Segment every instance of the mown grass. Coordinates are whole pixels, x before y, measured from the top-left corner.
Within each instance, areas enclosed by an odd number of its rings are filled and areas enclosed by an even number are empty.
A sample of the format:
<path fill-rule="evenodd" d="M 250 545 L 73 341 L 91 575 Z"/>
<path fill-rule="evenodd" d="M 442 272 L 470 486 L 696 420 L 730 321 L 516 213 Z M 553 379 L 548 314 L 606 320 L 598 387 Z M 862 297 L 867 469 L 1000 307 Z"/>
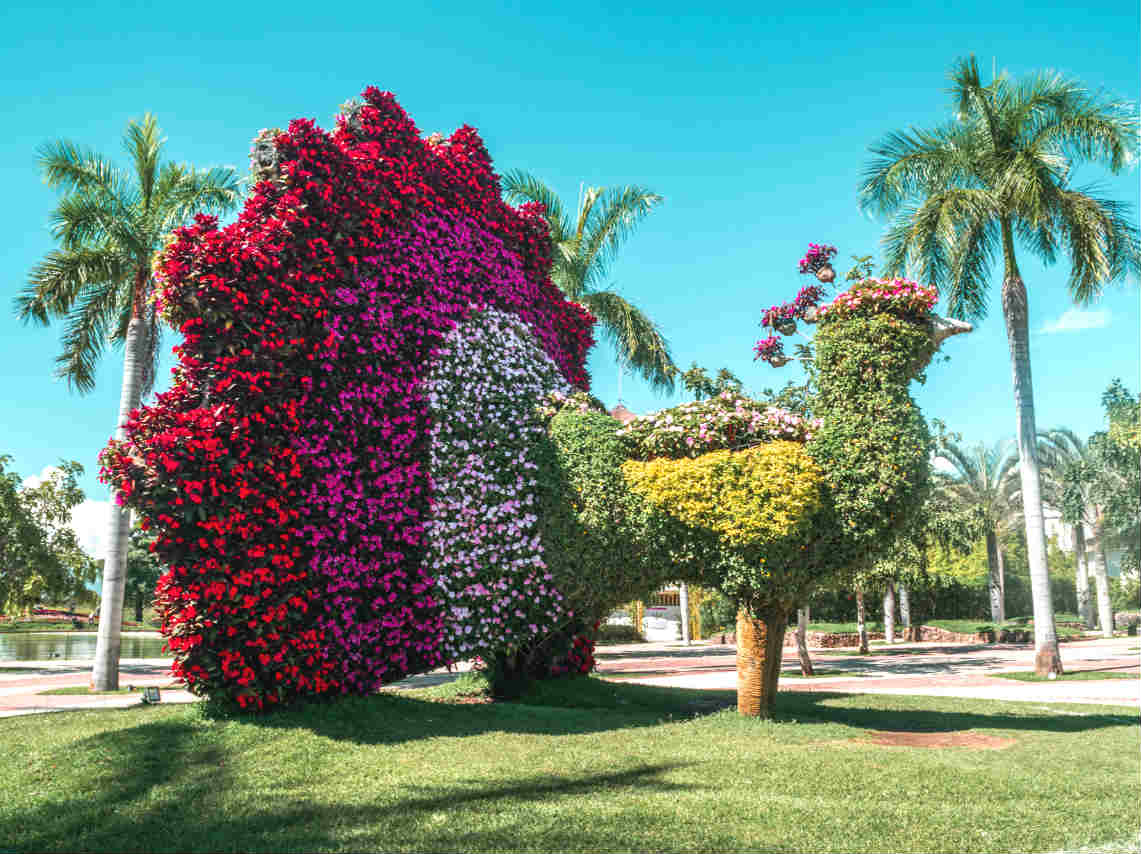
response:
<path fill-rule="evenodd" d="M 1116 671 L 1081 671 L 1067 672 L 1051 680 L 1047 677 L 1038 675 L 1031 671 L 1015 672 L 988 674 L 995 677 L 1027 682 L 1064 681 L 1088 681 L 1122 679 L 1139 679 L 1139 674 Z"/>
<path fill-rule="evenodd" d="M 80 632 L 91 633 L 97 631 L 97 624 L 84 624 L 77 628 L 70 620 L 16 620 L 0 622 L 0 633 Z M 158 630 L 158 625 L 144 624 L 138 625 L 122 625 L 122 632 L 153 632 Z"/>
<path fill-rule="evenodd" d="M 908 697 L 789 692 L 779 697 L 776 720 L 762 721 L 736 715 L 733 694 L 579 680 L 540 684 L 521 703 L 486 702 L 477 676 L 448 685 L 300 707 L 255 720 L 210 719 L 196 706 L 162 706 L 115 711 L 72 712 L 0 720 L 0 771 L 6 786 L 0 805 L 0 846 L 6 851 L 629 851 L 1042 851 L 1094 846 L 1135 833 L 1138 799 L 1136 710 Z M 1008 750 L 934 749 L 877 746 L 864 739 L 880 731 L 966 732 L 1014 739 Z M 1081 787 L 1072 785 L 1074 767 L 1083 767 Z"/>

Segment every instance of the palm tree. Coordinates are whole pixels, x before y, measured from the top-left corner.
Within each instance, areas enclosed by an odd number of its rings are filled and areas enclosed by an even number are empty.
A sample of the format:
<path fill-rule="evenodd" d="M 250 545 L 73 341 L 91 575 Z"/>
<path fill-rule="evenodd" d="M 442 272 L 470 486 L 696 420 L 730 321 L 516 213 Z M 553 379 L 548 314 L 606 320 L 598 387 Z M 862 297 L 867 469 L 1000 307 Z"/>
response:
<path fill-rule="evenodd" d="M 639 309 L 613 290 L 606 289 L 608 275 L 620 247 L 641 220 L 664 200 L 661 196 L 639 186 L 626 186 L 618 188 L 587 187 L 581 196 L 575 221 L 570 220 L 559 197 L 538 179 L 517 169 L 505 175 L 502 180 L 504 194 L 513 203 L 536 202 L 543 205 L 554 249 L 551 278 L 569 300 L 584 304 L 599 321 L 603 334 L 617 351 L 620 370 L 630 367 L 638 371 L 655 391 L 673 391 L 678 370 L 672 361 L 668 343 L 655 323 Z"/>
<path fill-rule="evenodd" d="M 876 144 L 860 191 L 863 208 L 896 216 L 883 239 L 888 274 L 914 271 L 926 282 L 940 288 L 952 316 L 980 321 L 987 314 L 988 274 L 999 254 L 1003 262 L 1001 301 L 1011 355 L 1021 482 L 1035 620 L 1036 672 L 1062 672 L 1050 598 L 1029 351 L 1026 290 L 1015 256 L 1016 240 L 1050 264 L 1063 249 L 1071 259 L 1070 296 L 1081 306 L 1098 299 L 1104 285 L 1140 268 L 1138 231 L 1126 206 L 1069 184 L 1075 162 L 1086 161 L 1103 164 L 1115 175 L 1129 164 L 1136 150 L 1137 120 L 1133 106 L 1089 93 L 1079 82 L 1054 73 L 1042 73 L 1016 83 L 1004 74 L 984 87 L 974 57 L 958 61 L 951 74 L 955 120 L 934 129 L 892 133 Z"/>
<path fill-rule="evenodd" d="M 954 468 L 954 477 L 941 477 L 936 480 L 936 490 L 943 496 L 965 509 L 973 511 L 980 520 L 986 539 L 991 616 L 993 622 L 1000 623 L 1005 620 L 1004 583 L 1004 560 L 1001 545 L 1001 538 L 1006 529 L 1016 520 L 1020 510 L 1013 472 L 1019 461 L 1009 441 L 1000 442 L 990 449 L 981 444 L 965 450 L 951 440 L 942 439 L 935 454 Z"/>
<path fill-rule="evenodd" d="M 1061 512 L 1063 521 L 1071 526 L 1076 558 L 1076 587 L 1079 615 L 1088 628 L 1094 627 L 1094 617 L 1090 601 L 1087 555 L 1092 551 L 1097 592 L 1098 612 L 1104 628 L 1110 609 L 1101 514 L 1090 494 L 1095 468 L 1092 452 L 1088 445 L 1069 429 L 1059 428 L 1040 434 L 1038 450 L 1043 472 L 1043 490 L 1050 504 Z M 1085 534 L 1087 528 L 1092 534 L 1093 543 L 1088 543 Z"/>
<path fill-rule="evenodd" d="M 16 312 L 23 320 L 47 325 L 53 317 L 66 319 L 62 353 L 57 359 L 57 374 L 67 379 L 70 387 L 86 394 L 94 387 L 96 366 L 107 344 L 124 346 L 124 370 L 115 438 L 122 441 L 128 415 L 153 386 L 162 341 L 153 299 L 152 258 L 167 233 L 200 211 L 225 212 L 233 207 L 239 198 L 238 180 L 230 167 L 199 171 L 190 166 L 159 162 L 164 140 L 154 117 L 148 113 L 141 121 L 129 121 L 123 142 L 133 170 L 120 169 L 105 157 L 63 139 L 39 147 L 39 162 L 47 185 L 63 193 L 51 217 L 52 234 L 59 243 L 30 273 L 28 287 L 16 299 Z M 104 566 L 99 632 L 91 685 L 99 691 L 118 688 L 118 665 L 130 513 L 111 502 L 108 547 Z"/>

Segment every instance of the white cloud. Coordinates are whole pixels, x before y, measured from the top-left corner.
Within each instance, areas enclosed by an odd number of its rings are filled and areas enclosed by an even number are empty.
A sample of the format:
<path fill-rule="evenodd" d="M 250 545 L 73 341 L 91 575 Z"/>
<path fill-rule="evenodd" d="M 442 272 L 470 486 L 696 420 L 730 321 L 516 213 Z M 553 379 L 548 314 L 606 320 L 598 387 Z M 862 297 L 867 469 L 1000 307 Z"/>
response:
<path fill-rule="evenodd" d="M 42 469 L 39 475 L 29 475 L 22 480 L 21 485 L 21 489 L 35 489 L 50 479 L 53 475 L 62 471 L 58 466 L 47 466 Z"/>
<path fill-rule="evenodd" d="M 96 559 L 105 558 L 108 521 L 110 501 L 96 501 L 88 499 L 73 508 L 71 516 L 71 526 L 75 532 L 82 548 Z"/>
<path fill-rule="evenodd" d="M 1055 321 L 1044 326 L 1041 332 L 1048 334 L 1103 328 L 1110 324 L 1110 311 L 1105 309 L 1097 310 L 1087 310 L 1074 308 L 1066 311 Z"/>

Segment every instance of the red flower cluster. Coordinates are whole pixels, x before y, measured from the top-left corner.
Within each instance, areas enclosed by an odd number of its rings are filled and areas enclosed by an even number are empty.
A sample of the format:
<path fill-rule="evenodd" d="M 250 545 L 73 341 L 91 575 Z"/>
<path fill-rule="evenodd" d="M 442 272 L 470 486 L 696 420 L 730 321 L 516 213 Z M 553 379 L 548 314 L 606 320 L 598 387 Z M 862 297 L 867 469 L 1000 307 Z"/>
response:
<path fill-rule="evenodd" d="M 160 308 L 184 335 L 174 387 L 131 416 L 126 443 L 112 443 L 103 454 L 103 476 L 157 533 L 155 550 L 169 567 L 158 587 L 163 630 L 175 655 L 174 671 L 195 691 L 225 697 L 243 708 L 262 709 L 305 694 L 368 693 L 379 685 L 440 664 L 441 613 L 424 560 L 423 525 L 431 495 L 427 409 L 419 388 L 438 344 L 471 309 L 490 304 L 519 315 L 570 383 L 586 388 L 585 356 L 593 341 L 591 315 L 564 298 L 548 277 L 551 246 L 540 208 L 504 205 L 487 153 L 474 129 L 463 127 L 444 142 L 424 141 L 391 94 L 371 88 L 331 135 L 300 119 L 271 141 L 274 164 L 255 188 L 237 222 L 221 230 L 209 216 L 178 232 L 159 260 Z"/>

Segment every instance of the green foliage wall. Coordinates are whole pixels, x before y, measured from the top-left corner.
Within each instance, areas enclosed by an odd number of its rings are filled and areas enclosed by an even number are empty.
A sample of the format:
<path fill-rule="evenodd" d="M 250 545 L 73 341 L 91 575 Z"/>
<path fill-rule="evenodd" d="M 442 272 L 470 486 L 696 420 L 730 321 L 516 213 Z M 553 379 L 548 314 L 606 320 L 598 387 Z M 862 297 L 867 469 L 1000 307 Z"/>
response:
<path fill-rule="evenodd" d="M 908 390 L 911 379 L 924 380 L 923 370 L 935 351 L 929 327 L 922 317 L 910 318 L 887 312 L 860 314 L 820 324 L 815 341 L 815 361 L 818 390 L 815 410 L 822 415 L 822 424 L 806 447 L 808 454 L 825 471 L 843 538 L 843 562 L 854 568 L 867 567 L 909 526 L 915 513 L 922 507 L 929 487 L 928 461 L 932 446 L 930 433 Z"/>
<path fill-rule="evenodd" d="M 539 502 L 536 512 L 549 571 L 554 577 L 553 584 L 565 595 L 567 605 L 583 623 L 589 626 L 623 603 L 646 596 L 673 577 L 674 571 L 665 553 L 653 547 L 651 515 L 646 503 L 628 489 L 620 469 L 627 456 L 616 431 L 622 424 L 604 413 L 580 411 L 572 407 L 558 412 L 550 421 L 549 438 L 537 451 Z"/>

